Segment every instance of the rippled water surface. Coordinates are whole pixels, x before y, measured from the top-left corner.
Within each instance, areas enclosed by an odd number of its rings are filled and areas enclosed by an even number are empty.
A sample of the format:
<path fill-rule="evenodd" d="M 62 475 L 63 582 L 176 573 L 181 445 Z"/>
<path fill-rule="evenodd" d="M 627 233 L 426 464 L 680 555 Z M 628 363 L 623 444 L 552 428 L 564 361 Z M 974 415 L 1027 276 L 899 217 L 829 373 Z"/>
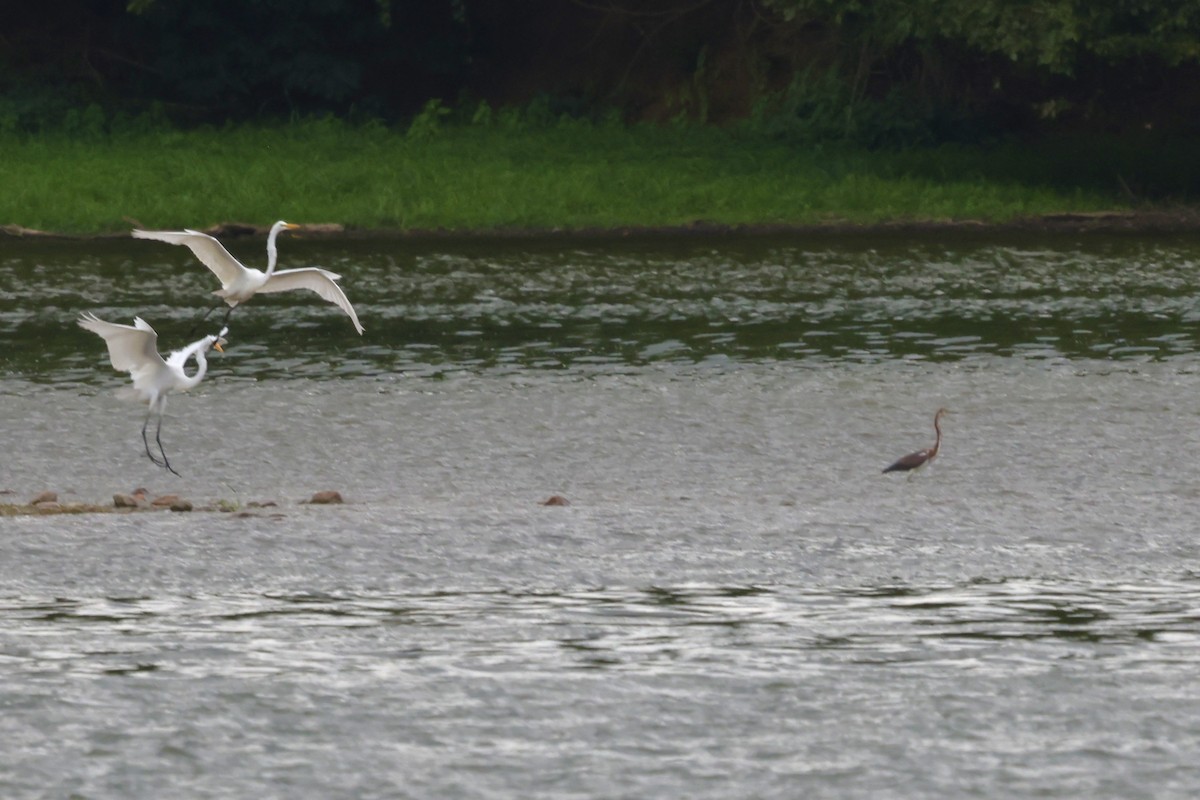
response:
<path fill-rule="evenodd" d="M 147 242 L 0 242 L 0 502 L 22 502 L 44 488 L 69 501 L 103 502 L 138 485 L 229 511 L 0 517 L 0 797 L 558 798 L 641 797 L 1194 797 L 1200 793 L 1200 476 L 1199 243 L 1189 238 L 963 236 L 627 241 L 312 242 L 292 237 L 280 243 L 283 267 L 320 265 L 339 272 L 367 333 L 312 296 L 259 297 L 232 315 L 228 347 L 198 389 L 172 399 L 162 434 L 179 479 L 149 464 L 139 436 L 143 410 L 122 400 L 99 338 L 73 325 L 81 310 L 126 323 L 139 314 L 158 329 L 163 350 L 186 344 L 213 282 L 184 249 Z M 950 407 L 938 462 L 913 478 L 879 473 L 895 457 L 932 443 L 932 414 Z M 348 503 L 324 508 L 298 502 L 321 488 L 339 489 Z M 261 262 L 261 240 L 230 244 L 250 262 Z M 541 506 L 554 493 L 571 505 Z"/>

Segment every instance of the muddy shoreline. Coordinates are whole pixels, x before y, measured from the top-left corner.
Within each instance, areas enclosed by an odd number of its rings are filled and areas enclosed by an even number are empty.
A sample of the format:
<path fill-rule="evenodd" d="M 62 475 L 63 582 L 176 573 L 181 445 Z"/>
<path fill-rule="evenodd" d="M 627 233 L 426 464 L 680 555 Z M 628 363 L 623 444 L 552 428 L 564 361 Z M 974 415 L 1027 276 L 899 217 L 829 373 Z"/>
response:
<path fill-rule="evenodd" d="M 727 224 L 698 220 L 684 225 L 557 228 L 417 229 L 362 228 L 333 223 L 305 223 L 297 234 L 306 238 L 367 240 L 372 239 L 391 239 L 413 241 L 463 239 L 504 239 L 508 240 L 661 238 L 695 236 L 860 235 L 906 233 L 976 232 L 983 233 L 1167 233 L 1200 232 L 1200 209 L 1182 208 L 1169 210 L 1062 213 L 1015 218 L 1005 221 L 935 219 L 925 220 L 895 220 L 873 223 L 858 223 L 836 220 L 810 224 L 765 223 L 757 224 Z M 93 240 L 126 238 L 127 231 L 76 234 L 32 229 L 17 225 L 0 225 L 0 237 L 69 240 Z M 234 222 L 227 222 L 199 229 L 221 238 L 265 236 L 269 226 Z"/>

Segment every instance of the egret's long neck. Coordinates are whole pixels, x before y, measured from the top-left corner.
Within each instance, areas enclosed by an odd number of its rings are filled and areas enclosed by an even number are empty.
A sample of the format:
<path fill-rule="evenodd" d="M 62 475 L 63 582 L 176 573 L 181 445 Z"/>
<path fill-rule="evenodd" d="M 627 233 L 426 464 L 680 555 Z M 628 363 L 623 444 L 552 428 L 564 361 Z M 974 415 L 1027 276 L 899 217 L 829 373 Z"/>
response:
<path fill-rule="evenodd" d="M 936 435 L 935 444 L 931 451 L 935 453 L 939 450 L 942 433 L 940 427 L 940 416 L 935 415 L 934 424 Z"/>
<path fill-rule="evenodd" d="M 281 229 L 277 225 L 270 230 L 266 246 L 267 252 L 267 268 L 266 273 L 269 277 L 275 270 L 277 262 L 277 254 L 276 239 Z"/>
<path fill-rule="evenodd" d="M 206 353 L 208 340 L 202 340 L 188 347 L 182 363 L 186 364 L 187 358 L 194 356 L 197 364 L 197 368 L 194 374 L 190 376 L 185 375 L 185 385 L 182 387 L 185 391 L 195 387 L 202 381 L 206 374 L 208 363 L 207 365 Z"/>

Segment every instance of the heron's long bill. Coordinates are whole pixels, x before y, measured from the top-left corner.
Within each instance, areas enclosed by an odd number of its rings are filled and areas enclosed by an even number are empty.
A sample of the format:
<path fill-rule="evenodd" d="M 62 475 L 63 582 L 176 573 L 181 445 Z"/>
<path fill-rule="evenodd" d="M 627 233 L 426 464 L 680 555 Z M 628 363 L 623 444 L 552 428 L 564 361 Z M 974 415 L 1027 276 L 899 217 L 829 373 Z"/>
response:
<path fill-rule="evenodd" d="M 213 347 L 219 352 L 224 352 L 223 348 L 220 342 L 214 342 Z"/>

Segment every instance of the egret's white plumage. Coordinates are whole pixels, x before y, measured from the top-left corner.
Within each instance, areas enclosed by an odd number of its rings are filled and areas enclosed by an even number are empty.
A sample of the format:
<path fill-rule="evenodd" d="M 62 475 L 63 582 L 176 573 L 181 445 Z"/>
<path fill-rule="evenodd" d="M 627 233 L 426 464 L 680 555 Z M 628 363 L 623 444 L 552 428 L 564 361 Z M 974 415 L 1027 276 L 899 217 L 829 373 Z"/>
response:
<path fill-rule="evenodd" d="M 78 321 L 79 326 L 96 334 L 105 340 L 112 365 L 116 370 L 130 373 L 136 397 L 149 406 L 142 433 L 147 455 L 156 464 L 178 474 L 169 464 L 160 439 L 162 419 L 168 395 L 174 391 L 182 392 L 193 388 L 203 380 L 207 371 L 206 354 L 211 347 L 221 351 L 227 329 L 222 329 L 218 335 L 209 335 L 179 350 L 172 352 L 164 361 L 157 349 L 157 334 L 151 326 L 140 318 L 136 318 L 132 326 L 103 321 L 91 313 L 83 313 Z M 156 437 L 162 459 L 161 463 L 151 452 L 146 437 L 146 429 L 152 415 L 158 418 Z M 187 361 L 194 357 L 198 366 L 193 375 L 188 376 L 184 369 Z"/>
<path fill-rule="evenodd" d="M 133 230 L 132 237 L 155 240 L 188 247 L 200 262 L 210 269 L 222 283 L 222 289 L 213 292 L 232 308 L 248 300 L 256 294 L 306 289 L 314 292 L 325 300 L 339 306 L 351 319 L 360 336 L 364 331 L 352 306 L 339 285 L 340 275 L 320 268 L 302 268 L 276 271 L 277 253 L 276 240 L 280 231 L 295 229 L 301 226 L 281 221 L 275 223 L 270 230 L 267 242 L 268 263 L 266 272 L 244 266 L 227 251 L 218 240 L 207 234 L 193 230 L 175 231 L 155 231 Z"/>

